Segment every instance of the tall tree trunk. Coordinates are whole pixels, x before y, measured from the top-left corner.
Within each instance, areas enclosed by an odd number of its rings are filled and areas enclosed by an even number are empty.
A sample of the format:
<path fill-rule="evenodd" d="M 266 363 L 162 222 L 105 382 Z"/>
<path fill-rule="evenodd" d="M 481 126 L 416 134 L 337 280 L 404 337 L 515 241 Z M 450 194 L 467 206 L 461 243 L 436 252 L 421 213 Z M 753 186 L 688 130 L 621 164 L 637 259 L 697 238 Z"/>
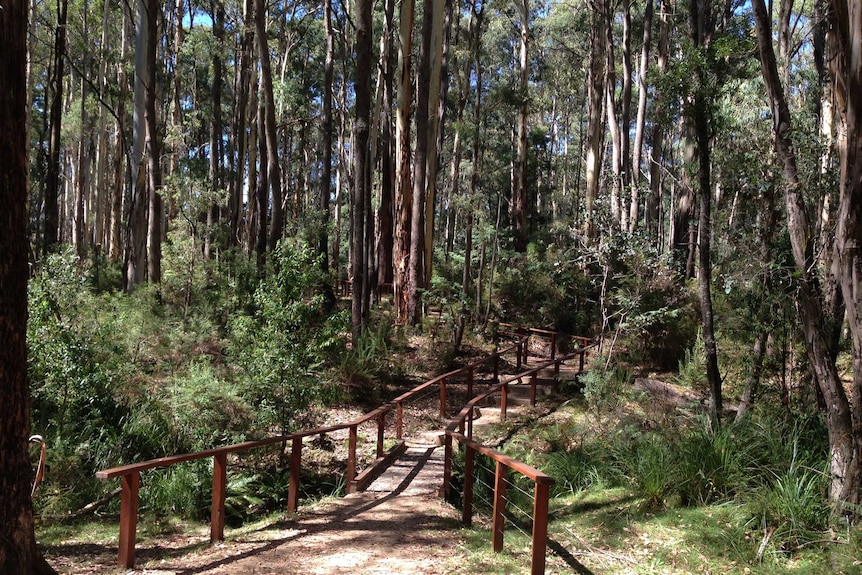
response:
<path fill-rule="evenodd" d="M 125 263 L 126 267 L 126 290 L 132 292 L 137 285 L 145 280 L 146 243 L 147 237 L 147 182 L 145 157 L 146 143 L 146 81 L 149 76 L 148 66 L 148 31 L 149 19 L 147 13 L 147 0 L 138 0 L 136 25 L 133 130 L 133 140 L 130 197 L 127 203 L 127 230 Z"/>
<path fill-rule="evenodd" d="M 426 176 L 429 147 L 429 108 L 431 84 L 431 71 L 430 67 L 432 44 L 434 0 L 423 0 L 423 20 L 421 33 L 419 59 L 416 75 L 417 90 L 415 116 L 416 141 L 413 162 L 412 187 L 413 185 L 408 280 L 407 320 L 409 324 L 416 325 L 419 321 L 422 311 L 419 294 L 421 289 L 425 287 L 424 266 L 423 257 L 425 253 L 425 222 Z"/>
<path fill-rule="evenodd" d="M 584 216 L 584 229 L 588 237 L 593 237 L 595 233 L 593 218 L 594 205 L 598 195 L 602 163 L 604 127 L 602 123 L 603 109 L 603 102 L 605 98 L 604 72 L 606 63 L 604 26 L 606 9 L 604 0 L 590 0 L 590 64 L 588 78 L 588 110 L 585 177 Z"/>
<path fill-rule="evenodd" d="M 519 105 L 517 115 L 517 133 L 514 196 L 512 202 L 512 215 L 514 227 L 514 248 L 517 252 L 526 253 L 528 240 L 528 193 L 527 184 L 528 148 L 529 80 L 530 75 L 529 58 L 529 19 L 530 15 L 529 0 L 516 0 L 516 8 L 519 14 L 519 30 L 520 34 L 519 51 Z"/>
<path fill-rule="evenodd" d="M 475 68 L 476 88 L 475 100 L 473 110 L 473 127 L 471 151 L 472 160 L 471 164 L 470 185 L 468 192 L 470 200 L 467 204 L 467 213 L 464 268 L 462 280 L 463 290 L 466 298 L 471 280 L 472 256 L 472 235 L 474 223 L 475 201 L 478 190 L 479 176 L 482 165 L 482 155 L 483 149 L 481 145 L 483 77 L 483 68 L 481 60 L 481 44 L 484 7 L 484 3 L 477 9 L 477 1 L 472 1 L 470 7 L 471 12 L 470 25 L 470 32 L 471 66 Z M 477 313 L 481 306 L 481 279 L 477 283 Z M 470 69 L 469 67 L 464 85 L 464 91 L 470 84 Z M 483 241 L 480 268 L 480 276 L 484 261 L 484 243 Z"/>
<path fill-rule="evenodd" d="M 61 165 L 61 128 L 63 108 L 63 89 L 66 40 L 67 0 L 57 0 L 57 24 L 53 55 L 53 69 L 49 127 L 50 131 L 49 148 L 49 159 L 45 192 L 44 213 L 43 252 L 47 253 L 52 250 L 59 240 L 60 235 L 59 214 L 60 181 Z"/>
<path fill-rule="evenodd" d="M 852 338 L 853 372 L 851 421 L 853 434 L 850 440 L 853 451 L 845 466 L 843 483 L 837 495 L 838 500 L 856 505 L 853 515 L 862 516 L 859 507 L 862 503 L 862 102 L 859 97 L 862 92 L 862 0 L 831 0 L 836 58 L 831 60 L 840 120 L 841 136 L 838 141 L 840 164 L 840 201 L 835 245 L 841 287 Z"/>
<path fill-rule="evenodd" d="M 717 430 L 720 426 L 723 405 L 721 376 L 718 367 L 718 356 L 715 334 L 711 293 L 711 236 L 712 232 L 711 211 L 711 157 L 709 130 L 709 119 L 706 102 L 702 100 L 706 94 L 698 93 L 695 97 L 693 114 L 697 141 L 699 217 L 698 229 L 699 233 L 698 248 L 698 287 L 707 377 L 710 393 L 710 418 L 712 430 Z"/>
<path fill-rule="evenodd" d="M 148 278 L 150 283 L 157 284 L 161 282 L 161 252 L 164 212 L 162 196 L 161 143 L 159 138 L 158 119 L 156 113 L 157 86 L 156 81 L 156 58 L 158 39 L 158 14 L 160 3 L 156 0 L 147 0 L 147 75 L 145 112 L 146 120 L 146 143 L 148 166 L 148 195 L 149 201 L 148 234 Z"/>
<path fill-rule="evenodd" d="M 0 189 L 0 269 L 0 397 L 4 398 L 0 404 L 0 491 L 3 495 L 0 501 L 0 573 L 27 575 L 54 573 L 41 556 L 36 545 L 31 497 L 31 468 L 28 447 L 30 428 L 30 405 L 26 342 L 27 314 L 28 248 L 27 225 L 28 137 L 26 117 L 26 71 L 28 16 L 26 0 L 0 0 L 0 82 L 4 86 L 0 93 Z"/>
<path fill-rule="evenodd" d="M 96 254 L 97 258 L 102 250 L 102 246 L 108 246 L 106 231 L 110 217 L 109 209 L 111 193 L 108 184 L 108 160 L 110 156 L 108 141 L 108 114 L 105 106 L 100 106 L 96 129 L 98 134 L 96 149 L 95 191 L 96 197 L 95 229 L 93 239 Z M 111 3 L 105 2 L 103 8 L 102 28 L 100 38 L 98 84 L 100 94 L 106 94 L 108 83 L 108 57 L 109 44 L 111 36 L 109 30 L 111 10 Z M 115 154 L 122 155 L 118 141 L 113 144 Z"/>
<path fill-rule="evenodd" d="M 321 268 L 325 274 L 329 274 L 328 237 L 328 232 L 330 201 L 332 185 L 332 152 L 334 128 L 333 111 L 334 53 L 334 34 L 332 20 L 332 0 L 323 0 L 324 16 L 324 25 L 326 37 L 326 48 L 324 65 L 323 107 L 322 130 L 322 163 L 320 189 L 320 230 L 318 234 L 318 246 L 317 250 Z"/>
<path fill-rule="evenodd" d="M 852 409 L 836 368 L 835 351 L 831 348 L 829 330 L 837 318 L 826 314 L 831 306 L 823 298 L 823 291 L 818 280 L 813 245 L 812 228 L 806 207 L 791 139 L 792 128 L 790 111 L 779 74 L 772 42 L 771 27 L 764 0 L 753 0 L 752 4 L 755 20 L 762 73 L 772 113 L 774 143 L 785 181 L 784 191 L 789 233 L 799 289 L 797 293 L 797 301 L 807 354 L 814 376 L 825 399 L 827 428 L 830 446 L 830 478 L 829 495 L 833 502 L 849 501 L 858 504 L 860 495 L 860 462 L 862 458 L 862 442 L 860 438 L 860 420 L 854 414 L 860 402 Z M 859 370 L 854 340 L 854 392 L 858 394 L 857 379 Z M 849 313 L 851 324 L 858 318 Z"/>
<path fill-rule="evenodd" d="M 649 166 L 650 180 L 650 193 L 646 210 L 646 227 L 656 246 L 661 246 L 663 243 L 661 238 L 663 227 L 661 223 L 662 187 L 662 172 L 661 165 L 664 143 L 664 127 L 661 122 L 654 122 L 652 128 L 652 144 L 650 148 Z M 670 16 L 671 11 L 667 0 L 660 0 L 660 30 L 658 46 L 657 65 L 659 75 L 663 75 L 667 69 L 669 56 Z M 657 105 L 661 105 L 664 97 L 661 93 L 657 93 L 655 98 Z"/>
<path fill-rule="evenodd" d="M 638 103 L 637 116 L 632 154 L 630 179 L 631 187 L 631 193 L 629 213 L 629 232 L 635 232 L 639 218 L 639 210 L 641 179 L 641 162 L 646 120 L 647 86 L 646 80 L 649 66 L 651 45 L 652 25 L 654 11 L 653 0 L 646 0 L 645 5 L 643 38 L 637 75 L 638 89 Z"/>
<path fill-rule="evenodd" d="M 215 46 L 212 56 L 212 115 L 210 119 L 210 146 L 209 171 L 210 189 L 212 193 L 212 201 L 207 213 L 207 230 L 204 251 L 207 258 L 211 257 L 213 246 L 214 231 L 220 219 L 221 211 L 217 198 L 223 186 L 222 175 L 223 148 L 221 107 L 222 87 L 222 60 L 221 56 L 224 46 L 224 26 L 225 12 L 224 3 L 220 0 L 212 3 L 210 11 L 213 25 L 212 30 Z"/>
<path fill-rule="evenodd" d="M 414 0 L 402 0 L 399 21 L 398 77 L 397 96 L 398 102 L 396 120 L 396 148 L 397 164 L 395 192 L 396 196 L 395 246 L 393 255 L 396 303 L 398 322 L 403 325 L 410 323 L 409 305 L 411 289 L 409 278 L 411 235 L 412 230 L 413 194 L 411 179 L 410 117 L 411 113 L 412 95 L 411 71 L 412 67 L 412 43 L 414 12 Z"/>
<path fill-rule="evenodd" d="M 109 240 L 110 238 L 109 258 L 112 263 L 118 262 L 124 249 L 122 234 L 125 162 L 127 147 L 124 123 L 126 116 L 126 102 L 128 98 L 128 84 L 124 65 L 127 48 L 127 14 L 125 8 L 121 12 L 121 21 L 120 58 L 117 67 L 117 83 L 118 87 L 117 110 L 114 128 L 114 137 L 117 147 L 112 168 L 114 178 L 111 188 L 111 207 Z"/>
<path fill-rule="evenodd" d="M 236 73 L 235 92 L 235 105 L 233 118 L 234 152 L 230 156 L 234 162 L 233 177 L 230 184 L 228 211 L 230 232 L 229 245 L 234 246 L 240 244 L 242 215 L 243 209 L 242 202 L 246 170 L 246 149 L 255 145 L 252 139 L 247 137 L 250 112 L 249 97 L 252 83 L 250 70 L 254 45 L 253 28 L 247 20 L 253 12 L 252 0 L 245 0 L 243 7 L 243 16 L 240 34 L 240 51 Z M 250 221 L 252 214 L 250 207 L 251 196 L 245 218 Z M 249 187 L 249 195 L 253 196 L 255 188 Z"/>
<path fill-rule="evenodd" d="M 381 47 L 379 77 L 382 92 L 381 113 L 380 159 L 380 203 L 377 214 L 376 262 L 378 291 L 385 284 L 393 284 L 394 210 L 393 197 L 394 193 L 393 137 L 392 132 L 393 88 L 393 40 L 395 0 L 384 0 L 384 24 L 380 42 Z"/>
<path fill-rule="evenodd" d="M 622 86 L 620 122 L 620 165 L 622 193 L 620 199 L 620 222 L 622 229 L 629 229 L 633 223 L 629 223 L 629 211 L 626 206 L 632 204 L 625 202 L 625 195 L 632 187 L 634 180 L 637 176 L 637 167 L 633 167 L 631 161 L 631 144 L 630 139 L 631 117 L 632 84 L 631 23 L 631 0 L 623 0 L 622 4 L 623 14 L 622 45 Z"/>
<path fill-rule="evenodd" d="M 278 154 L 278 141 L 270 55 L 267 36 L 266 23 L 266 12 L 264 0 L 255 0 L 255 17 L 256 37 L 258 48 L 263 97 L 264 122 L 260 127 L 261 131 L 265 133 L 267 152 L 267 178 L 271 194 L 272 216 L 270 224 L 269 246 L 272 251 L 282 237 L 284 225 L 282 180 Z"/>
<path fill-rule="evenodd" d="M 256 128 L 258 142 L 260 168 L 258 172 L 257 185 L 255 189 L 256 199 L 256 229 L 255 248 L 257 272 L 262 277 L 265 273 L 265 266 L 267 246 L 269 182 L 269 172 L 263 164 L 269 156 L 268 147 L 268 139 L 265 127 L 265 121 L 266 112 L 264 102 L 258 101 L 257 111 Z"/>
<path fill-rule="evenodd" d="M 715 336 L 711 292 L 711 237 L 712 233 L 711 212 L 711 159 L 710 136 L 712 120 L 708 100 L 714 96 L 708 85 L 705 70 L 698 69 L 697 79 L 691 99 L 689 113 L 694 134 L 695 153 L 697 164 L 699 214 L 698 233 L 698 286 L 707 380 L 710 392 L 710 420 L 712 429 L 717 430 L 720 425 L 723 405 L 721 376 L 718 367 L 718 356 Z M 695 48 L 708 48 L 714 31 L 714 19 L 710 7 L 697 2 L 691 2 L 689 17 L 692 39 Z"/>
<path fill-rule="evenodd" d="M 88 84 L 86 79 L 81 78 L 79 119 L 81 123 L 82 133 L 78 143 L 77 156 L 77 167 L 74 188 L 72 227 L 72 241 L 76 252 L 79 256 L 83 256 L 85 251 L 85 209 L 86 205 L 85 200 L 87 196 L 89 185 L 89 150 L 90 142 L 86 135 L 89 131 L 88 126 L 89 119 L 86 105 L 88 92 Z M 87 28 L 85 16 L 84 28 Z"/>
<path fill-rule="evenodd" d="M 424 234 L 424 267 L 423 276 L 425 289 L 429 286 L 432 278 L 435 211 L 437 178 L 439 169 L 439 152 L 442 148 L 442 140 L 445 105 L 445 92 L 448 80 L 444 68 L 444 36 L 448 35 L 446 13 L 447 8 L 451 14 L 451 0 L 439 1 L 434 3 L 431 37 L 431 47 L 428 113 L 429 114 L 425 195 Z"/>
<path fill-rule="evenodd" d="M 353 275 L 352 280 L 352 302 L 351 309 L 353 340 L 355 346 L 364 329 L 368 311 L 368 280 L 366 234 L 367 219 L 366 210 L 371 192 L 371 176 L 370 153 L 368 148 L 371 118 L 371 76 L 373 47 L 372 38 L 372 0 L 356 0 L 354 17 L 356 25 L 356 43 L 355 56 L 356 66 L 354 144 L 353 150 L 354 180 L 351 192 L 351 254 Z"/>

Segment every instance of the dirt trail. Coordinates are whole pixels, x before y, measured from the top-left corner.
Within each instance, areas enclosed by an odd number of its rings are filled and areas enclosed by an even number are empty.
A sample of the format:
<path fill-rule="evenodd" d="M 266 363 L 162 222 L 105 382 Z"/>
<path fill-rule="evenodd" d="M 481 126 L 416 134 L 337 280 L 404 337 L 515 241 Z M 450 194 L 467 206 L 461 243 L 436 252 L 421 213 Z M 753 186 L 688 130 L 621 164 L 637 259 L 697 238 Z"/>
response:
<path fill-rule="evenodd" d="M 130 571 L 112 568 L 100 561 L 100 565 L 69 565 L 65 573 L 119 573 L 149 575 L 199 575 L 250 574 L 258 575 L 387 574 L 404 573 L 434 575 L 459 572 L 464 551 L 458 530 L 460 526 L 457 511 L 438 497 L 443 475 L 443 449 L 430 444 L 414 444 L 365 491 L 302 510 L 298 515 L 257 531 L 235 536 L 229 534 L 226 541 L 211 547 L 185 540 L 184 552 L 172 547 L 138 548 L 138 568 Z"/>

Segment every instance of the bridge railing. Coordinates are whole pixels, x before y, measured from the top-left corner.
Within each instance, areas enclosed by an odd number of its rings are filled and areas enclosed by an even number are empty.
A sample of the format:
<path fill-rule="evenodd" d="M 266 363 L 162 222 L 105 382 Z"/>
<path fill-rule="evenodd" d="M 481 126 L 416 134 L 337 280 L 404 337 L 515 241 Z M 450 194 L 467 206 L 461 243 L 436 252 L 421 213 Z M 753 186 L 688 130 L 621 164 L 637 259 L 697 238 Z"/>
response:
<path fill-rule="evenodd" d="M 387 415 L 392 411 L 392 405 L 386 404 L 350 422 L 271 437 L 263 440 L 245 442 L 192 453 L 169 456 L 98 471 L 96 475 L 99 479 L 121 478 L 121 499 L 118 565 L 128 568 L 134 567 L 139 495 L 141 472 L 151 469 L 166 467 L 189 461 L 208 458 L 213 458 L 212 494 L 210 528 L 210 542 L 223 541 L 224 535 L 228 455 L 277 444 L 290 445 L 290 475 L 287 506 L 288 512 L 294 512 L 298 509 L 300 480 L 302 465 L 303 440 L 308 437 L 328 435 L 347 429 L 348 454 L 346 469 L 346 486 L 348 493 L 364 489 L 376 473 L 390 464 L 406 448 L 402 439 L 386 450 L 384 448 Z M 357 466 L 358 428 L 366 424 L 376 424 L 377 430 L 374 452 L 375 458 L 367 468 L 358 473 Z"/>
<path fill-rule="evenodd" d="M 227 468 L 229 455 L 277 444 L 290 445 L 290 473 L 287 508 L 290 513 L 298 509 L 300 479 L 302 464 L 303 439 L 312 436 L 321 436 L 347 430 L 346 488 L 348 493 L 364 490 L 372 479 L 404 451 L 406 447 L 403 437 L 403 417 L 404 405 L 435 385 L 439 386 L 441 418 L 446 417 L 447 380 L 464 373 L 468 375 L 468 396 L 472 395 L 472 384 L 475 371 L 489 361 L 493 365 L 494 381 L 499 381 L 499 359 L 502 354 L 516 352 L 520 358 L 527 336 L 516 335 L 514 343 L 473 364 L 437 377 L 422 384 L 392 401 L 350 422 L 235 444 L 202 451 L 159 458 L 98 471 L 95 476 L 100 479 L 121 478 L 120 527 L 118 557 L 118 565 L 127 568 L 134 567 L 141 473 L 149 469 L 162 468 L 189 461 L 209 458 L 213 458 L 212 494 L 210 528 L 210 541 L 216 542 L 224 539 L 225 505 L 227 493 Z M 375 459 L 362 472 L 357 469 L 359 426 L 376 425 Z M 386 451 L 383 446 L 387 438 L 387 422 L 395 420 L 395 430 L 389 429 L 389 439 L 396 442 Z"/>
<path fill-rule="evenodd" d="M 346 489 L 348 493 L 364 490 L 377 474 L 390 465 L 406 448 L 404 440 L 404 406 L 437 386 L 440 394 L 440 417 L 446 419 L 448 382 L 459 376 L 467 377 L 467 397 L 472 397 L 474 378 L 476 371 L 490 363 L 496 389 L 500 384 L 500 358 L 505 354 L 515 353 L 520 368 L 522 358 L 526 358 L 530 335 L 540 333 L 534 330 L 526 333 L 500 333 L 514 339 L 507 346 L 476 362 L 432 379 L 353 421 L 195 452 L 164 457 L 98 471 L 95 476 L 100 479 L 121 478 L 120 527 L 118 557 L 118 565 L 127 568 L 134 567 L 141 473 L 149 469 L 162 468 L 189 461 L 209 458 L 213 458 L 212 493 L 210 528 L 210 539 L 213 543 L 224 539 L 225 505 L 227 493 L 227 468 L 229 455 L 282 443 L 284 450 L 290 443 L 290 473 L 287 508 L 290 513 L 298 509 L 303 442 L 306 437 L 327 435 L 347 429 Z M 364 470 L 359 471 L 357 461 L 358 454 L 359 426 L 376 425 L 375 458 Z M 396 442 L 387 451 L 384 447 L 388 423 L 394 420 L 395 430 L 389 429 L 389 440 Z M 510 378 L 502 388 L 507 391 Z M 535 401 L 535 381 L 533 381 L 533 398 Z"/>
<path fill-rule="evenodd" d="M 533 481 L 535 487 L 532 517 L 532 542 L 531 575 L 539 575 L 545 572 L 548 525 L 548 513 L 550 486 L 554 484 L 554 479 L 531 466 L 510 457 L 473 439 L 473 422 L 477 406 L 488 399 L 500 394 L 500 419 L 506 419 L 509 388 L 511 383 L 529 378 L 531 390 L 530 397 L 531 406 L 535 406 L 538 373 L 552 366 L 557 374 L 561 363 L 578 357 L 582 372 L 586 354 L 596 344 L 583 345 L 572 354 L 540 363 L 514 376 L 509 377 L 469 401 L 461 411 L 450 422 L 446 429 L 444 471 L 442 495 L 448 498 L 451 493 L 453 461 L 453 441 L 457 441 L 465 453 L 464 483 L 463 487 L 462 522 L 469 526 L 472 521 L 476 452 L 485 455 L 495 461 L 493 493 L 492 526 L 492 547 L 495 552 L 502 552 L 505 523 L 506 491 L 509 470 L 517 472 Z M 583 341 L 589 341 L 586 337 L 577 339 Z M 533 334 L 544 330 L 532 330 Z M 552 344 L 552 356 L 556 355 Z"/>
<path fill-rule="evenodd" d="M 484 367 L 488 367 L 494 384 L 499 383 L 500 359 L 505 354 L 515 353 L 520 359 L 529 336 L 524 334 L 512 334 L 514 341 L 504 348 L 498 349 L 489 355 L 466 366 L 448 372 L 431 379 L 395 398 L 390 403 L 395 406 L 396 414 L 396 438 L 402 439 L 404 435 L 404 409 L 407 404 L 434 392 L 435 386 L 439 394 L 439 417 L 444 420 L 447 416 L 447 403 L 452 383 L 463 378 L 466 382 L 467 397 L 472 397 L 477 372 Z"/>

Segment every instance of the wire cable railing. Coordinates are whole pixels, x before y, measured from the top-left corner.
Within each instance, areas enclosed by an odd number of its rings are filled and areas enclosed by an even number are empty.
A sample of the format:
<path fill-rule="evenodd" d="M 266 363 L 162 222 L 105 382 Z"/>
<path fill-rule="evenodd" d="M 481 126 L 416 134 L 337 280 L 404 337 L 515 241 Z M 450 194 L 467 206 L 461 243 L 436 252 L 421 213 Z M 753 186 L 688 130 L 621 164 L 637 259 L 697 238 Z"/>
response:
<path fill-rule="evenodd" d="M 531 575 L 544 574 L 546 561 L 550 490 L 555 480 L 538 470 L 497 450 L 481 444 L 473 439 L 473 421 L 477 405 L 491 397 L 500 394 L 500 418 L 505 421 L 510 382 L 530 380 L 530 405 L 535 407 L 538 372 L 552 367 L 557 374 L 562 362 L 579 357 L 579 371 L 583 370 L 586 352 L 594 346 L 587 338 L 573 338 L 579 345 L 578 349 L 565 357 L 556 357 L 556 332 L 517 328 L 517 333 L 527 336 L 517 350 L 517 368 L 528 363 L 530 334 L 551 338 L 549 359 L 516 375 L 508 377 L 468 402 L 458 415 L 451 420 L 446 430 L 443 495 L 448 498 L 452 496 L 454 456 L 453 442 L 457 442 L 464 452 L 462 502 L 462 523 L 471 525 L 475 499 L 485 500 L 491 510 L 492 547 L 495 552 L 502 551 L 508 506 L 520 512 L 521 516 L 530 518 L 532 534 Z M 532 480 L 534 492 L 530 493 L 508 478 L 510 470 Z M 509 523 L 526 535 L 526 531 L 521 525 L 527 523 L 509 513 Z M 494 460 L 494 470 L 476 462 L 478 453 Z M 532 513 L 519 506 L 523 495 L 532 500 Z M 480 472 L 493 478 L 493 486 L 484 481 Z M 491 502 L 481 495 L 481 491 L 493 494 Z M 521 497 L 511 497 L 510 492 Z"/>

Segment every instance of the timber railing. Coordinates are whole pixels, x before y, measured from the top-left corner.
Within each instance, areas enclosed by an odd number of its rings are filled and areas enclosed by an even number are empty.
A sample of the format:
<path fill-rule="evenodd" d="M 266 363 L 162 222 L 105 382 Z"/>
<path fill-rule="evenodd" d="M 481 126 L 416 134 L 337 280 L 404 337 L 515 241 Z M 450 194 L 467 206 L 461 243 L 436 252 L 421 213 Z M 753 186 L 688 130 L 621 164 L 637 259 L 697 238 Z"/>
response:
<path fill-rule="evenodd" d="M 348 493 L 364 490 L 374 477 L 391 464 L 406 448 L 404 440 L 404 408 L 407 403 L 421 397 L 435 386 L 439 386 L 441 418 L 445 419 L 448 388 L 447 383 L 463 373 L 467 376 L 468 396 L 472 394 L 474 375 L 484 364 L 491 363 L 494 383 L 498 383 L 501 354 L 516 353 L 519 363 L 530 335 L 514 335 L 515 342 L 470 365 L 439 376 L 421 385 L 355 420 L 345 423 L 303 431 L 196 452 L 159 458 L 98 471 L 95 476 L 100 479 L 121 478 L 120 523 L 118 565 L 127 568 L 134 567 L 141 472 L 156 468 L 162 468 L 194 460 L 213 458 L 212 496 L 210 526 L 210 539 L 213 543 L 224 539 L 225 505 L 227 490 L 227 468 L 229 455 L 277 444 L 290 445 L 290 473 L 287 508 L 289 512 L 295 512 L 298 508 L 303 441 L 306 437 L 323 435 L 348 429 L 348 454 L 346 474 L 346 488 Z M 357 474 L 357 456 L 358 430 L 361 424 L 376 422 L 377 432 L 375 451 L 376 459 L 364 470 Z M 387 421 L 395 422 L 394 445 L 385 451 Z"/>
<path fill-rule="evenodd" d="M 499 330 L 497 334 L 511 337 L 513 341 L 482 359 L 431 379 L 361 417 L 349 422 L 220 447 L 202 451 L 159 458 L 98 471 L 95 476 L 100 479 L 121 478 L 121 490 L 118 565 L 127 568 L 134 567 L 141 473 L 147 470 L 166 467 L 194 460 L 213 458 L 212 494 L 210 528 L 210 541 L 214 543 L 224 539 L 228 455 L 278 444 L 290 445 L 290 475 L 288 490 L 287 511 L 294 512 L 298 509 L 303 443 L 304 438 L 347 430 L 348 449 L 346 475 L 346 489 L 348 493 L 364 490 L 373 479 L 405 450 L 404 431 L 406 405 L 439 391 L 439 415 L 445 420 L 452 386 L 456 379 L 466 378 L 467 397 L 472 397 L 475 375 L 484 367 L 492 377 L 492 387 L 478 398 L 486 398 L 500 390 L 504 414 L 509 381 L 531 376 L 533 404 L 535 401 L 535 374 L 543 367 L 538 367 L 500 382 L 500 360 L 503 355 L 514 353 L 518 369 L 528 360 L 531 335 L 551 338 L 551 356 L 555 357 L 556 333 L 529 328 L 510 331 Z M 376 425 L 375 459 L 361 472 L 357 472 L 358 432 L 360 425 Z M 457 418 L 468 422 L 468 433 L 462 445 L 469 445 L 472 440 L 472 417 L 464 418 L 462 409 Z M 451 437 L 458 437 L 447 430 L 447 474 L 451 474 Z M 395 429 L 390 431 L 389 439 L 395 442 L 388 450 L 384 449 L 387 426 L 393 419 Z M 566 358 L 549 361 L 547 365 L 554 364 L 556 369 Z M 514 469 L 521 472 L 529 467 L 516 462 Z M 579 351 L 582 368 L 586 348 Z M 483 453 L 490 448 L 480 447 L 475 449 Z M 545 484 L 541 478 L 536 485 Z M 502 526 L 499 539 L 502 545 Z M 467 405 L 473 406 L 475 399 Z"/>
<path fill-rule="evenodd" d="M 210 532 L 211 543 L 224 539 L 225 505 L 227 490 L 227 459 L 228 455 L 276 444 L 290 444 L 290 475 L 287 506 L 288 512 L 294 512 L 298 509 L 303 439 L 312 436 L 320 436 L 342 430 L 348 430 L 348 454 L 346 474 L 347 493 L 363 490 L 375 475 L 390 464 L 406 447 L 403 440 L 397 442 L 388 450 L 384 450 L 386 419 L 393 406 L 386 404 L 350 422 L 252 441 L 186 454 L 170 456 L 98 471 L 96 475 L 99 479 L 121 478 L 120 528 L 118 558 L 118 565 L 128 568 L 134 567 L 139 493 L 141 472 L 149 469 L 172 466 L 179 463 L 212 457 L 214 461 L 213 469 Z M 359 426 L 369 422 L 377 422 L 376 458 L 363 472 L 357 473 L 357 444 Z"/>
<path fill-rule="evenodd" d="M 551 338 L 550 355 L 551 359 L 540 363 L 527 370 L 503 380 L 483 393 L 470 400 L 446 428 L 443 490 L 442 495 L 448 498 L 452 493 L 453 441 L 457 441 L 464 452 L 464 476 L 462 510 L 462 522 L 469 526 L 472 521 L 475 475 L 475 457 L 477 453 L 487 456 L 495 463 L 493 490 L 492 515 L 492 547 L 495 552 L 502 552 L 506 513 L 508 474 L 509 470 L 519 473 L 532 481 L 535 487 L 533 498 L 531 575 L 544 574 L 546 558 L 550 488 L 554 483 L 554 479 L 531 466 L 510 457 L 473 439 L 473 421 L 479 405 L 495 395 L 500 394 L 500 418 L 505 421 L 510 384 L 529 378 L 531 406 L 535 407 L 538 373 L 553 366 L 554 373 L 559 373 L 561 363 L 579 356 L 579 372 L 583 371 L 586 353 L 595 346 L 588 338 L 577 337 L 572 338 L 580 344 L 578 349 L 571 354 L 557 358 L 556 353 L 556 332 L 527 328 L 516 330 L 527 337 L 519 347 L 519 365 L 527 363 L 530 333 Z"/>

